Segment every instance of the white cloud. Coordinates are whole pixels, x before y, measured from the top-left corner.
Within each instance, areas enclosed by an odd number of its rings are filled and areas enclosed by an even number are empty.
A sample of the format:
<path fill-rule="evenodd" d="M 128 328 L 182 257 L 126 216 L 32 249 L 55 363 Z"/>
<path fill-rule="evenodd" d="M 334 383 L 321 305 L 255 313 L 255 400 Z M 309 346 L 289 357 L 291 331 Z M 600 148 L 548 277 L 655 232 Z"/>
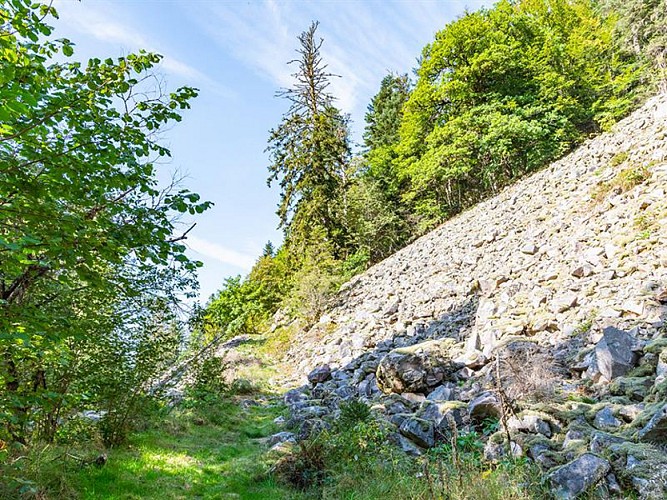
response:
<path fill-rule="evenodd" d="M 137 31 L 132 29 L 125 20 L 118 19 L 118 13 L 110 10 L 105 4 L 95 4 L 87 1 L 85 6 L 63 0 L 58 0 L 55 4 L 60 14 L 61 21 L 79 33 L 90 36 L 102 42 L 120 45 L 122 49 L 131 50 L 143 49 L 164 55 L 160 65 L 165 72 L 181 78 L 193 85 L 201 85 L 210 89 L 220 96 L 229 98 L 234 97 L 235 93 L 192 66 L 172 56 L 162 47 Z"/>
<path fill-rule="evenodd" d="M 191 249 L 205 256 L 215 260 L 221 263 L 231 265 L 246 271 L 249 271 L 255 263 L 256 257 L 250 254 L 239 252 L 195 236 L 188 236 L 186 242 Z"/>
<path fill-rule="evenodd" d="M 321 52 L 330 72 L 342 76 L 332 80 L 331 91 L 338 99 L 338 105 L 343 111 L 352 113 L 358 122 L 362 121 L 366 105 L 377 90 L 382 77 L 388 72 L 409 72 L 414 67 L 421 48 L 433 39 L 434 33 L 463 11 L 465 4 L 457 0 L 445 2 L 423 0 L 419 1 L 312 2 L 266 0 L 262 2 L 235 3 L 225 2 L 181 2 L 182 13 L 191 15 L 195 20 L 221 48 L 274 82 L 277 88 L 291 86 L 293 69 L 285 63 L 296 57 L 297 35 L 307 28 L 311 21 L 320 20 L 321 24 L 318 33 L 325 41 Z M 491 4 L 491 0 L 471 0 L 467 3 L 472 9 Z"/>

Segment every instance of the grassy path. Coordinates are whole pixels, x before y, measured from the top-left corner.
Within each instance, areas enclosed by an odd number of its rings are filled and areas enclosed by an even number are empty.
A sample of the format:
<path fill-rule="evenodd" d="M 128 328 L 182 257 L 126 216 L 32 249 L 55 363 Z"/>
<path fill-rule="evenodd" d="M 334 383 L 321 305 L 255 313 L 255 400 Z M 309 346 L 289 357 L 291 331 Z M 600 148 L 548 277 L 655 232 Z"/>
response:
<path fill-rule="evenodd" d="M 178 410 L 144 431 L 134 434 L 127 445 L 107 451 L 107 462 L 104 466 L 84 465 L 75 457 L 93 458 L 103 450 L 91 449 L 90 442 L 83 448 L 54 446 L 36 449 L 26 458 L 24 467 L 16 471 L 29 491 L 31 483 L 40 488 L 36 498 L 71 499 L 219 499 L 293 499 L 294 493 L 273 481 L 267 473 L 269 466 L 264 456 L 266 449 L 263 439 L 278 430 L 272 420 L 283 412 L 283 408 L 266 399 L 259 405 L 244 405 L 242 401 L 219 402 L 196 410 Z"/>

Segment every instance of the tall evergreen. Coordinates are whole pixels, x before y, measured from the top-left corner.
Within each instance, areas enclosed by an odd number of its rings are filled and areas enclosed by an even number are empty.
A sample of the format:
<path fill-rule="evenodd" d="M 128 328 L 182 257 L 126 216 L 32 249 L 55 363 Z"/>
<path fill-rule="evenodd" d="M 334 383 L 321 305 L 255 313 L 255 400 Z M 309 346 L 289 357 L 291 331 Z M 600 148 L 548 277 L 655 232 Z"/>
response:
<path fill-rule="evenodd" d="M 269 185 L 277 180 L 281 188 L 281 198 L 278 211 L 281 226 L 285 231 L 287 242 L 304 248 L 315 237 L 324 237 L 334 253 L 339 254 L 343 246 L 344 228 L 338 220 L 334 205 L 344 189 L 346 177 L 345 170 L 351 155 L 348 133 L 348 118 L 333 105 L 334 99 L 328 90 L 333 74 L 329 73 L 321 57 L 321 48 L 323 40 L 316 37 L 318 23 L 314 21 L 309 28 L 298 37 L 300 47 L 297 51 L 300 57 L 289 63 L 297 65 L 297 70 L 293 75 L 295 83 L 292 87 L 279 91 L 278 95 L 290 101 L 291 105 L 278 127 L 270 131 L 268 151 L 271 158 Z"/>

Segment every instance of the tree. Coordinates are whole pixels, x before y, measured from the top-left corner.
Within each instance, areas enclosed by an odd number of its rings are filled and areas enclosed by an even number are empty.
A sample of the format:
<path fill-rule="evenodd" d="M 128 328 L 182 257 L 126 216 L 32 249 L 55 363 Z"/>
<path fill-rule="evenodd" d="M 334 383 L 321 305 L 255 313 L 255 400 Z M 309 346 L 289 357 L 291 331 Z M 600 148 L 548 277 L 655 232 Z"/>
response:
<path fill-rule="evenodd" d="M 396 169 L 396 161 L 397 157 L 396 146 L 399 142 L 399 132 L 405 104 L 410 96 L 410 84 L 407 74 L 401 75 L 389 74 L 383 78 L 379 91 L 373 98 L 365 115 L 366 125 L 364 135 L 364 144 L 367 150 L 365 156 L 367 162 L 368 174 L 377 184 L 395 211 L 398 210 L 399 195 L 400 185 Z"/>
<path fill-rule="evenodd" d="M 197 214 L 211 206 L 187 190 L 160 189 L 156 179 L 157 164 L 170 153 L 158 140 L 161 128 L 179 120 L 197 91 L 186 86 L 165 94 L 151 70 L 161 60 L 159 55 L 142 52 L 113 60 L 92 59 L 85 65 L 67 60 L 74 48 L 68 40 L 52 40 L 52 29 L 44 19 L 58 16 L 54 8 L 24 0 L 13 0 L 0 6 L 0 249 L 0 386 L 0 421 L 6 422 L 11 439 L 25 439 L 28 421 L 42 415 L 75 385 L 73 379 L 63 386 L 57 377 L 75 372 L 76 354 L 83 344 L 107 337 L 125 343 L 128 325 L 138 324 L 148 302 L 157 300 L 166 308 L 195 285 L 194 270 L 201 264 L 188 260 L 177 223 L 178 214 Z"/>
<path fill-rule="evenodd" d="M 426 229 L 499 189 L 512 180 L 543 165 L 562 154 L 589 134 L 603 129 L 628 111 L 635 102 L 634 89 L 641 78 L 633 57 L 616 48 L 612 39 L 614 20 L 600 17 L 592 0 L 521 0 L 499 2 L 494 8 L 467 14 L 438 33 L 434 41 L 423 49 L 416 84 L 405 107 L 400 132 L 397 167 L 399 177 L 404 184 L 403 199 L 421 218 L 422 228 Z"/>
<path fill-rule="evenodd" d="M 372 99 L 365 116 L 366 125 L 363 137 L 365 147 L 370 151 L 386 146 L 390 146 L 398 142 L 400 125 L 403 113 L 403 107 L 410 94 L 410 82 L 407 74 L 400 75 L 388 74 L 383 78 L 379 91 Z"/>
<path fill-rule="evenodd" d="M 327 91 L 332 74 L 327 72 L 320 53 L 323 40 L 315 38 L 318 23 L 314 22 L 309 29 L 299 36 L 299 59 L 289 62 L 298 64 L 298 71 L 294 73 L 295 83 L 293 87 L 280 91 L 278 95 L 290 101 L 291 105 L 279 126 L 270 132 L 268 151 L 271 159 L 269 185 L 278 180 L 281 188 L 281 198 L 278 214 L 289 244 L 306 247 L 317 227 L 323 229 L 325 237 L 337 254 L 341 253 L 345 229 L 336 218 L 332 204 L 344 189 L 345 181 L 345 169 L 350 157 L 348 118 L 333 106 L 334 97 Z"/>
<path fill-rule="evenodd" d="M 654 68 L 653 77 L 657 80 L 657 84 L 661 91 L 667 91 L 667 21 L 667 3 L 662 0 L 605 0 L 601 3 L 608 15 L 615 16 L 619 19 L 616 30 L 622 46 L 630 50 Z"/>

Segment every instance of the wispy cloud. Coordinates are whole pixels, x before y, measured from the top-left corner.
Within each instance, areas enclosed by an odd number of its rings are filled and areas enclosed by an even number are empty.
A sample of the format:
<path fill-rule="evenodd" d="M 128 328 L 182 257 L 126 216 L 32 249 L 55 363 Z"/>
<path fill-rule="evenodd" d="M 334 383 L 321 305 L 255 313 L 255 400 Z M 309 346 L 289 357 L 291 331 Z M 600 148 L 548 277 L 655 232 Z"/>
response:
<path fill-rule="evenodd" d="M 331 89 L 338 99 L 339 106 L 359 120 L 363 117 L 364 107 L 378 88 L 381 78 L 388 72 L 409 72 L 414 67 L 421 48 L 433 38 L 436 31 L 441 29 L 468 5 L 472 9 L 491 4 L 491 0 L 471 0 L 465 3 L 456 0 L 445 2 L 423 0 L 399 1 L 335 2 L 264 1 L 244 3 L 182 2 L 181 7 L 184 13 L 189 13 L 220 47 L 276 83 L 277 88 L 292 84 L 292 69 L 285 62 L 295 58 L 296 36 L 318 18 L 322 23 L 318 33 L 325 41 L 322 51 L 329 70 L 342 77 L 333 80 Z"/>
<path fill-rule="evenodd" d="M 193 85 L 198 85 L 206 87 L 222 97 L 230 98 L 235 97 L 235 93 L 217 82 L 201 71 L 169 54 L 167 50 L 158 43 L 131 27 L 127 20 L 117 19 L 117 15 L 105 5 L 87 2 L 85 6 L 63 0 L 57 0 L 55 4 L 60 14 L 61 20 L 77 32 L 90 36 L 102 42 L 119 45 L 121 49 L 130 50 L 142 49 L 164 55 L 160 65 L 165 72 L 179 77 Z"/>
<path fill-rule="evenodd" d="M 195 236 L 188 236 L 186 242 L 191 249 L 205 256 L 224 264 L 231 265 L 245 271 L 249 271 L 252 267 L 256 259 L 253 255 L 236 251 L 231 249 Z"/>

